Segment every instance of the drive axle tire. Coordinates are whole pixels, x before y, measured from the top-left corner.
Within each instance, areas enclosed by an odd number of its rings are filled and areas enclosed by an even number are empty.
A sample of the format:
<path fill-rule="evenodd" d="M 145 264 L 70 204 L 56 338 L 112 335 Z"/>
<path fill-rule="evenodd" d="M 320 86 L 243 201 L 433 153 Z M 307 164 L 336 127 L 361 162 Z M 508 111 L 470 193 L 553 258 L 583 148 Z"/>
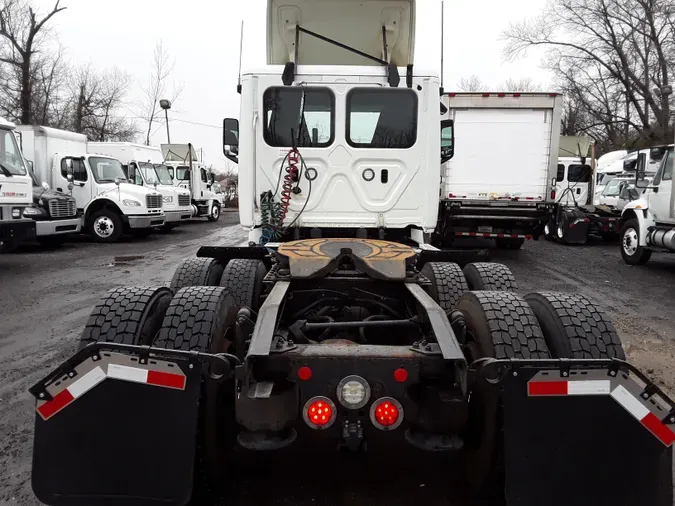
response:
<path fill-rule="evenodd" d="M 466 279 L 459 265 L 455 263 L 445 262 L 428 262 L 422 267 L 421 274 L 432 282 L 429 292 L 431 296 L 446 312 L 455 310 L 457 302 L 462 295 L 469 290 Z"/>
<path fill-rule="evenodd" d="M 592 359 L 600 359 L 617 358 L 625 361 L 626 356 L 619 337 L 614 326 L 605 314 L 586 298 L 581 295 L 544 292 L 527 294 L 524 298 L 531 308 L 535 315 L 543 332 L 545 340 L 553 358 Z"/>
<path fill-rule="evenodd" d="M 162 326 L 154 343 L 155 347 L 173 350 L 193 351 L 213 354 L 231 352 L 231 343 L 237 311 L 235 299 L 222 287 L 193 286 L 181 289 L 174 297 L 167 310 Z M 195 469 L 195 484 L 192 504 L 211 504 L 218 499 L 223 489 L 227 486 L 228 466 L 238 430 L 234 413 L 234 386 L 231 380 L 221 382 L 205 377 L 202 387 L 198 427 Z M 216 374 L 222 371 L 212 370 Z"/>
<path fill-rule="evenodd" d="M 540 327 L 533 312 L 524 299 L 513 292 L 487 291 L 466 293 L 459 301 L 457 306 L 464 316 L 467 328 L 467 358 L 470 362 L 483 358 L 548 359 L 550 355 Z M 499 495 L 504 490 L 501 481 L 501 408 L 498 387 L 479 380 L 472 390 L 469 405 L 469 420 L 462 457 L 462 468 L 467 480 L 480 495 L 488 495 L 482 499 L 491 500 L 493 494 Z"/>
<path fill-rule="evenodd" d="M 195 286 L 218 286 L 221 277 L 223 272 L 223 266 L 216 259 L 196 257 L 183 260 L 176 269 L 170 285 L 170 287 L 174 294 L 184 287 Z"/>
<path fill-rule="evenodd" d="M 518 286 L 515 278 L 509 268 L 502 264 L 488 262 L 482 263 L 470 263 L 465 266 L 463 271 L 469 286 L 472 291 L 510 291 L 517 290 Z"/>
<path fill-rule="evenodd" d="M 621 235 L 621 255 L 625 262 L 630 265 L 643 265 L 647 263 L 651 257 L 652 251 L 647 249 L 639 243 L 639 239 L 640 233 L 638 220 L 634 218 L 627 221 L 622 228 Z"/>
<path fill-rule="evenodd" d="M 139 345 L 150 345 L 161 327 L 164 316 L 172 297 L 171 291 L 165 287 L 157 288 L 135 287 L 119 287 L 108 292 L 93 309 L 80 340 L 78 349 L 82 349 L 90 343 L 99 342 L 111 342 L 120 344 Z"/>
<path fill-rule="evenodd" d="M 257 312 L 260 306 L 260 298 L 262 291 L 262 286 L 263 280 L 267 273 L 266 269 L 262 261 L 253 259 L 231 259 L 223 271 L 219 286 L 223 287 L 232 294 L 239 308 L 243 307 L 247 307 Z"/>

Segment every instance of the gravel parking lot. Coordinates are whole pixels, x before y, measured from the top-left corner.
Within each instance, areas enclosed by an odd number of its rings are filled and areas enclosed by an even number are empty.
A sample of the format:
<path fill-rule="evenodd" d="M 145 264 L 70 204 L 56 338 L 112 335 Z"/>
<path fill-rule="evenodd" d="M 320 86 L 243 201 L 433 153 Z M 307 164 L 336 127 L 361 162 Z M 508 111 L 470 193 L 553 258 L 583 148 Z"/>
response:
<path fill-rule="evenodd" d="M 58 250 L 46 251 L 28 247 L 15 254 L 0 256 L 0 479 L 0 504 L 36 505 L 30 486 L 30 467 L 34 405 L 26 389 L 72 352 L 91 309 L 104 292 L 119 285 L 155 285 L 168 283 L 178 262 L 183 258 L 194 255 L 200 245 L 238 244 L 245 240 L 245 233 L 236 224 L 236 213 L 229 213 L 219 223 L 195 222 L 179 227 L 173 233 L 110 245 L 93 244 L 81 238 Z M 565 291 L 582 293 L 598 302 L 614 320 L 630 359 L 669 391 L 675 393 L 675 315 L 672 310 L 675 294 L 672 289 L 675 278 L 675 257 L 655 255 L 646 267 L 629 267 L 621 260 L 618 244 L 592 243 L 582 247 L 563 246 L 543 241 L 527 243 L 522 251 L 493 251 L 493 260 L 507 264 L 517 277 L 522 294 L 532 291 Z M 312 504 L 410 504 L 414 501 L 439 505 L 466 504 L 448 483 L 448 477 L 438 473 L 423 476 L 408 472 L 401 480 L 393 480 L 385 473 L 369 474 L 367 483 L 358 477 L 364 474 L 353 469 L 346 475 L 319 472 L 317 477 L 302 473 L 302 485 L 289 485 L 284 474 L 246 480 L 234 494 L 236 504 Z M 375 486 L 380 479 L 384 487 Z M 299 473 L 297 467 L 288 472 Z"/>

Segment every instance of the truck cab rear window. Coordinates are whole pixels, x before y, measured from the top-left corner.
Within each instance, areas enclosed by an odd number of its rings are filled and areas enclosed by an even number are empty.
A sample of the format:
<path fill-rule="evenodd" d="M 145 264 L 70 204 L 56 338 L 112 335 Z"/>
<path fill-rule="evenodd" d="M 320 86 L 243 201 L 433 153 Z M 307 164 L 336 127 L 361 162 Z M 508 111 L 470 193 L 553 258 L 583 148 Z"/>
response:
<path fill-rule="evenodd" d="M 577 182 L 587 183 L 591 181 L 591 176 L 592 170 L 589 165 L 569 165 L 568 172 L 567 181 L 576 183 Z"/>
<path fill-rule="evenodd" d="M 347 105 L 347 141 L 351 146 L 361 148 L 396 149 L 406 149 L 411 147 L 416 143 L 417 129 L 417 118 L 418 100 L 415 91 L 404 89 L 369 89 L 354 89 L 348 94 Z"/>
<path fill-rule="evenodd" d="M 297 143 L 298 147 L 327 147 L 333 142 L 334 136 L 335 101 L 332 92 L 324 88 L 294 87 L 274 87 L 266 90 L 263 97 L 264 113 L 264 139 L 268 145 L 276 147 L 291 147 Z M 302 106 L 303 112 L 303 118 L 302 125 L 298 125 Z M 302 103 L 303 91 L 305 95 L 304 107 Z M 298 143 L 298 128 L 301 129 Z"/>

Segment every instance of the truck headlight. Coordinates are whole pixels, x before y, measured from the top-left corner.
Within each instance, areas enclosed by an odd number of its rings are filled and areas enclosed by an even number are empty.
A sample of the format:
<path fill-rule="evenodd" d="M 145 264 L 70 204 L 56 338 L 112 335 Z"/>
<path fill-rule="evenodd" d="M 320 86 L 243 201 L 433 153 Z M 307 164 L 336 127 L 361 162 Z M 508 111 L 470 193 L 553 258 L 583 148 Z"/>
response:
<path fill-rule="evenodd" d="M 124 205 L 131 207 L 140 207 L 141 205 L 141 203 L 135 200 L 128 199 L 124 199 L 126 200 L 123 200 Z"/>
<path fill-rule="evenodd" d="M 20 218 L 22 214 L 22 209 L 20 208 L 13 208 L 12 211 L 12 217 L 16 219 Z"/>
<path fill-rule="evenodd" d="M 173 197 L 171 196 L 165 196 L 167 197 L 163 197 L 163 202 L 166 203 L 172 203 L 173 201 Z"/>
<path fill-rule="evenodd" d="M 38 216 L 42 216 L 43 212 L 39 207 L 35 206 L 31 206 L 24 209 L 23 214 L 24 217 Z"/>

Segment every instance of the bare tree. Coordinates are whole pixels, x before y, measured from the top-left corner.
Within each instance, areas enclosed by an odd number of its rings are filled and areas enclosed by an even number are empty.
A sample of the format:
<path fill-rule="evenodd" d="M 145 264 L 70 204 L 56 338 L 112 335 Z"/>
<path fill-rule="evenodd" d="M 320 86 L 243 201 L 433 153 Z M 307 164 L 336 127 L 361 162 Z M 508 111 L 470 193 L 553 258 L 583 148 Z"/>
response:
<path fill-rule="evenodd" d="M 145 143 L 149 146 L 153 124 L 162 111 L 159 104 L 159 101 L 166 98 L 173 102 L 178 98 L 182 90 L 182 86 L 177 87 L 174 83 L 172 90 L 168 92 L 167 81 L 171 74 L 175 65 L 175 61 L 171 61 L 161 41 L 155 47 L 153 58 L 153 67 L 147 85 L 141 87 L 143 95 L 143 100 L 140 106 L 140 112 L 139 116 L 147 123 L 147 129 L 145 137 Z"/>
<path fill-rule="evenodd" d="M 509 78 L 503 83 L 499 85 L 498 90 L 508 92 L 538 92 L 542 91 L 541 85 L 536 83 L 530 78 L 515 79 Z"/>
<path fill-rule="evenodd" d="M 8 74 L 18 79 L 18 86 L 14 86 L 19 93 L 20 118 L 21 123 L 28 124 L 33 121 L 33 110 L 34 58 L 43 44 L 47 30 L 46 25 L 53 16 L 66 9 L 59 6 L 61 0 L 57 0 L 52 10 L 46 15 L 40 19 L 30 4 L 23 0 L 6 0 L 0 9 L 0 35 L 8 42 L 0 47 L 0 62 L 8 67 Z"/>
<path fill-rule="evenodd" d="M 464 92 L 473 92 L 484 91 L 487 87 L 481 80 L 478 76 L 472 75 L 468 78 L 463 78 L 458 81 L 457 86 L 457 90 Z"/>
<path fill-rule="evenodd" d="M 675 14 L 671 0 L 550 0 L 546 9 L 536 18 L 511 25 L 504 35 L 508 43 L 505 49 L 506 59 L 513 59 L 525 54 L 529 48 L 542 47 L 548 50 L 545 67 L 554 72 L 561 88 L 568 96 L 568 106 L 583 107 L 587 111 L 568 111 L 576 116 L 575 122 L 582 119 L 587 123 L 582 130 L 602 134 L 606 143 L 627 142 L 650 143 L 672 139 L 669 127 L 672 120 L 672 96 L 656 96 L 652 91 L 671 84 L 675 70 Z"/>
<path fill-rule="evenodd" d="M 129 141 L 134 139 L 138 132 L 137 124 L 120 114 L 123 101 L 128 92 L 131 82 L 131 77 L 126 73 L 116 68 L 99 73 L 89 64 L 80 68 L 73 73 L 75 77 L 71 86 L 70 111 L 70 121 L 72 130 L 79 133 L 84 133 L 90 140 L 103 141 Z"/>

